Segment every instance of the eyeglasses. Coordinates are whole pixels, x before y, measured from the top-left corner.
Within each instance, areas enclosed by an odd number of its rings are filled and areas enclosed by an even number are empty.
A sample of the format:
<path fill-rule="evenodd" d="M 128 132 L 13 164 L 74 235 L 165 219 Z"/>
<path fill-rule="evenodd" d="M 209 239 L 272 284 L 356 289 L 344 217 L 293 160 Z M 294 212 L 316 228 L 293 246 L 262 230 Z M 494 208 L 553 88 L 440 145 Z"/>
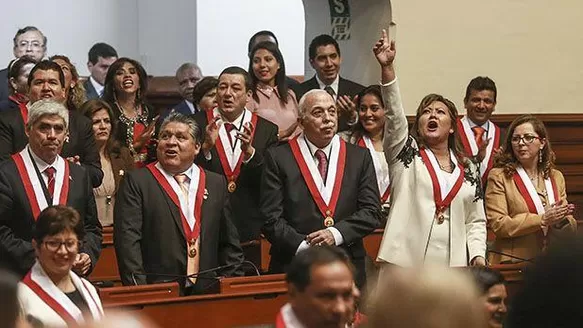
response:
<path fill-rule="evenodd" d="M 43 47 L 43 45 L 41 42 L 37 41 L 26 41 L 24 40 L 17 43 L 17 47 L 23 49 L 28 49 L 29 47 L 33 49 L 37 50 Z"/>
<path fill-rule="evenodd" d="M 63 244 L 68 252 L 74 252 L 78 251 L 80 245 L 80 241 L 76 240 L 70 240 L 62 241 L 51 240 L 47 241 L 44 241 L 44 242 L 46 249 L 52 252 L 56 252 L 60 249 Z"/>
<path fill-rule="evenodd" d="M 537 136 L 531 135 L 525 135 L 523 136 L 513 136 L 511 139 L 511 143 L 515 145 L 519 144 L 521 142 L 519 141 L 523 141 L 526 144 L 531 144 L 533 143 L 535 139 L 541 140 L 541 138 Z"/>

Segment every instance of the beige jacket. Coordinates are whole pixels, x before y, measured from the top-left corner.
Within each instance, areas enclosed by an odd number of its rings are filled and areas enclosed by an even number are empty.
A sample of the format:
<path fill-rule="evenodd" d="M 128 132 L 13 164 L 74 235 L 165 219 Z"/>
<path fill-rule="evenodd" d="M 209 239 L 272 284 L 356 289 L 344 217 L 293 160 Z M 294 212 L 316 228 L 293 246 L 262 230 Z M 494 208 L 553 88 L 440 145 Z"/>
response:
<path fill-rule="evenodd" d="M 387 121 L 385 127 L 384 150 L 392 180 L 391 208 L 378 255 L 378 260 L 402 266 L 414 266 L 423 264 L 433 222 L 436 207 L 434 202 L 431 178 L 420 156 L 417 143 L 408 133 L 408 126 L 402 103 L 397 80 L 381 87 L 385 104 Z M 468 162 L 464 170 L 465 176 L 461 189 L 450 205 L 450 266 L 466 266 L 470 260 L 477 256 L 486 256 L 486 220 L 483 206 L 482 193 L 476 167 Z"/>
<path fill-rule="evenodd" d="M 493 245 L 495 251 L 504 253 L 525 259 L 531 259 L 540 253 L 542 244 L 541 215 L 530 213 L 523 197 L 512 178 L 505 175 L 502 168 L 494 168 L 489 173 L 485 199 L 487 217 L 489 226 L 496 235 L 496 239 Z M 567 216 L 569 223 L 560 229 L 550 228 L 549 233 L 549 244 L 554 239 L 575 232 L 577 227 L 575 219 L 571 216 Z M 561 172 L 553 169 L 549 176 L 556 184 L 560 199 L 566 201 L 566 191 L 564 178 Z M 518 262 L 519 260 L 497 254 L 490 253 L 489 260 L 495 264 L 504 261 Z M 537 191 L 544 205 L 548 203 L 542 178 L 540 178 Z"/>

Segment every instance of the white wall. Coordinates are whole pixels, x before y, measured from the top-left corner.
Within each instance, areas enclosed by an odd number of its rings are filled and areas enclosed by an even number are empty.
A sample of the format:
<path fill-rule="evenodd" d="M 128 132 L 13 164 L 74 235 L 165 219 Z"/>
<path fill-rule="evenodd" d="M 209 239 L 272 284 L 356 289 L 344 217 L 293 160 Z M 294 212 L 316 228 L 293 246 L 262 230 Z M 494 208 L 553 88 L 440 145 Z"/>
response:
<path fill-rule="evenodd" d="M 247 47 L 249 39 L 256 32 L 262 30 L 271 30 L 277 36 L 286 64 L 286 74 L 291 75 L 304 75 L 304 10 L 301 0 L 197 0 L 197 60 L 205 75 L 218 75 L 224 68 L 234 65 L 240 66 L 246 69 L 248 66 Z"/>
<path fill-rule="evenodd" d="M 62 54 L 67 55 L 75 64 L 82 75 L 87 75 L 86 63 L 88 50 L 94 43 L 102 41 L 111 44 L 120 54 L 134 57 L 138 55 L 137 24 L 137 0 L 127 0 L 121 1 L 111 0 L 89 1 L 66 0 L 54 1 L 31 0 L 32 1 L 6 2 L 2 4 L 3 8 L 3 16 L 0 31 L 0 67 L 6 67 L 8 63 L 13 57 L 13 45 L 12 40 L 17 30 L 28 25 L 33 25 L 39 28 L 48 38 L 47 55 Z"/>

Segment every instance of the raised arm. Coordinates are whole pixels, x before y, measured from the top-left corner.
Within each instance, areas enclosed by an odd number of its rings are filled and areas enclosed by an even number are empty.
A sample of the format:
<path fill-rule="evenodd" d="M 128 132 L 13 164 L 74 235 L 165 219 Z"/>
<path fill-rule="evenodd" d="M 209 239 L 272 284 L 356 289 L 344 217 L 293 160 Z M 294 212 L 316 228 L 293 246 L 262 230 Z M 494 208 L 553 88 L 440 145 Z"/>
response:
<path fill-rule="evenodd" d="M 402 104 L 400 92 L 394 69 L 394 61 L 396 53 L 395 42 L 389 41 L 386 30 L 383 30 L 382 35 L 373 48 L 373 51 L 381 67 L 382 96 L 386 111 L 385 112 L 386 119 L 383 147 L 387 161 L 389 165 L 394 164 L 398 155 L 404 147 L 408 137 L 408 125 Z"/>

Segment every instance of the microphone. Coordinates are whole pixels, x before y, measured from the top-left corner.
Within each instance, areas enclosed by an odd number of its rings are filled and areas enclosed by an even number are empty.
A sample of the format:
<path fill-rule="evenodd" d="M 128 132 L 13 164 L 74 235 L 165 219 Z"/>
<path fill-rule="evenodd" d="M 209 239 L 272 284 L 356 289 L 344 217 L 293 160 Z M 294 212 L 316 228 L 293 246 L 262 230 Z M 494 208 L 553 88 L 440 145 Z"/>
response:
<path fill-rule="evenodd" d="M 523 262 L 534 263 L 534 259 L 527 259 L 523 258 L 510 254 L 493 250 L 487 250 L 487 253 L 491 253 L 508 257 L 514 259 L 521 261 L 517 263 L 519 263 Z"/>
<path fill-rule="evenodd" d="M 156 273 L 140 273 L 132 272 L 131 275 L 134 285 L 138 285 L 136 280 L 136 276 L 144 276 L 167 277 L 172 279 L 165 280 L 160 282 L 180 282 L 183 286 L 187 279 L 191 278 L 202 279 L 206 279 L 210 280 L 217 281 L 221 279 L 221 277 L 211 276 L 207 276 L 212 273 L 233 267 L 238 267 L 247 264 L 253 267 L 257 276 L 260 276 L 260 273 L 256 265 L 249 261 L 245 260 L 243 261 L 237 262 L 216 267 L 205 270 L 200 271 L 196 273 L 188 275 L 180 274 Z"/>

